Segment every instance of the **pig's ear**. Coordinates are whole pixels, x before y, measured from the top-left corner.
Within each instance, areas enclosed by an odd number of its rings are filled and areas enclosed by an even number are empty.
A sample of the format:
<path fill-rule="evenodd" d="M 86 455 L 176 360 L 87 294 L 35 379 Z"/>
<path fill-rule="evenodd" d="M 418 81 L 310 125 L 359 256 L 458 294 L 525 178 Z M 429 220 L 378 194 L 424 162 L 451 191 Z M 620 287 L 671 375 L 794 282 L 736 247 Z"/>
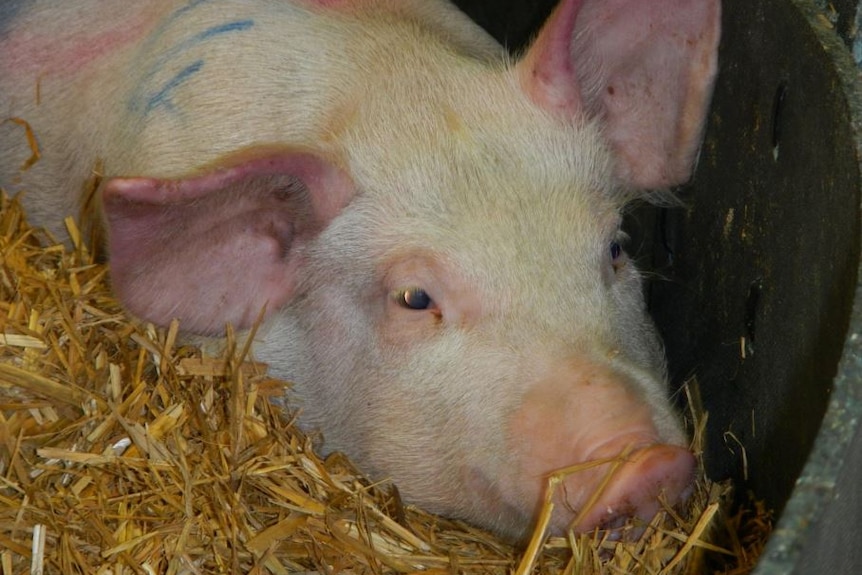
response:
<path fill-rule="evenodd" d="M 333 219 L 353 196 L 353 184 L 343 172 L 314 154 L 290 151 L 247 157 L 201 175 L 181 179 L 117 178 L 107 181 L 102 195 L 108 233 L 111 275 L 114 288 L 124 305 L 135 315 L 163 325 L 177 317 L 184 330 L 202 334 L 219 334 L 228 322 L 240 329 L 250 327 L 263 310 L 274 312 L 294 295 L 301 258 L 301 248 Z"/>
<path fill-rule="evenodd" d="M 602 118 L 607 136 L 617 155 L 620 178 L 638 188 L 661 188 L 688 181 L 699 148 L 717 67 L 717 51 L 720 34 L 720 0 L 562 0 L 519 65 L 522 84 L 537 104 L 564 114 L 590 113 Z"/>

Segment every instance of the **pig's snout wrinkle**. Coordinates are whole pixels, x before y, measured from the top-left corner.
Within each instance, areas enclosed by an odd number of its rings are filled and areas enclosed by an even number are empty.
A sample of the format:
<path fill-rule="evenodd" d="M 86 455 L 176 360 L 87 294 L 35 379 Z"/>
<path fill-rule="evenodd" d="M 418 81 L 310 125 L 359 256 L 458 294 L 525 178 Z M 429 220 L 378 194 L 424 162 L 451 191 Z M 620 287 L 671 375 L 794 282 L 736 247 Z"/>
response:
<path fill-rule="evenodd" d="M 635 524 L 633 534 L 637 535 L 643 530 L 638 528 L 638 523 L 647 524 L 665 504 L 673 507 L 686 501 L 692 492 L 696 466 L 694 455 L 688 449 L 675 445 L 656 444 L 632 450 L 625 446 L 616 452 L 605 449 L 595 458 L 613 460 L 597 468 L 590 482 L 595 489 L 585 500 L 570 504 L 566 491 L 569 484 L 578 485 L 578 493 L 584 493 L 577 474 L 573 474 L 562 486 L 562 497 L 565 510 L 554 521 L 554 528 L 561 531 L 570 528 L 577 532 L 585 532 L 594 529 L 614 529 L 622 526 L 631 518 Z"/>

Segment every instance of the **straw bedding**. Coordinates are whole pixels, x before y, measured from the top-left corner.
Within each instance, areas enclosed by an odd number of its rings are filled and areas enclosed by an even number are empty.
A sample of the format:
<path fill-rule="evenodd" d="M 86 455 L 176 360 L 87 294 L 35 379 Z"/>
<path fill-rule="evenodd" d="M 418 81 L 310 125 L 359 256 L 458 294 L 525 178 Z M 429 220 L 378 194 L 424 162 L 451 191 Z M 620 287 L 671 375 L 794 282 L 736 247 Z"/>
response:
<path fill-rule="evenodd" d="M 426 513 L 401 502 L 395 485 L 369 482 L 343 456 L 317 457 L 310 442 L 271 401 L 286 384 L 267 376 L 265 367 L 229 333 L 221 355 L 214 357 L 180 341 L 176 324 L 164 330 L 128 318 L 109 293 L 106 268 L 95 261 L 71 220 L 67 222 L 75 249 L 69 250 L 42 231 L 29 228 L 17 202 L 3 195 L 0 211 L 0 575 L 30 573 L 345 573 L 741 573 L 749 572 L 770 530 L 770 515 L 758 502 L 730 515 L 730 486 L 701 478 L 687 510 L 663 510 L 637 540 L 618 544 L 602 533 L 547 539 L 539 526 L 528 548 L 514 548 L 482 531 Z M 706 417 L 700 413 L 691 416 L 697 450 Z"/>

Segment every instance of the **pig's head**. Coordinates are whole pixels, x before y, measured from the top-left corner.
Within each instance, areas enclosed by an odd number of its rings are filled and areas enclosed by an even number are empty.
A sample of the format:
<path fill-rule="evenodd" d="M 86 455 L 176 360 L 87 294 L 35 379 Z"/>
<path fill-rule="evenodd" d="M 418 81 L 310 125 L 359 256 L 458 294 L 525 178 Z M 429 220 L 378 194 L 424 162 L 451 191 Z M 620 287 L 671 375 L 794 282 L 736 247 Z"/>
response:
<path fill-rule="evenodd" d="M 476 62 L 448 49 L 436 36 L 407 32 L 389 19 L 351 58 L 358 72 L 347 75 L 321 121 L 320 140 L 256 145 L 221 159 L 216 166 L 181 178 L 114 178 L 103 191 L 115 288 L 132 312 L 162 324 L 177 316 L 188 331 L 213 335 L 227 322 L 248 329 L 265 309 L 254 352 L 278 375 L 294 381 L 292 404 L 305 428 L 322 431 L 324 451 L 342 450 L 375 478 L 392 478 L 408 501 L 521 538 L 530 529 L 550 472 L 570 465 L 628 454 L 596 502 L 584 509 L 610 465 L 569 475 L 558 494 L 553 529 L 613 526 L 626 517 L 650 518 L 661 494 L 671 504 L 687 496 L 695 465 L 679 420 L 668 402 L 662 348 L 644 306 L 640 276 L 621 248 L 620 210 L 643 189 L 672 185 L 687 179 L 696 153 L 715 68 L 719 8 L 715 1 L 566 0 L 558 7 L 530 49 L 516 64 Z"/>

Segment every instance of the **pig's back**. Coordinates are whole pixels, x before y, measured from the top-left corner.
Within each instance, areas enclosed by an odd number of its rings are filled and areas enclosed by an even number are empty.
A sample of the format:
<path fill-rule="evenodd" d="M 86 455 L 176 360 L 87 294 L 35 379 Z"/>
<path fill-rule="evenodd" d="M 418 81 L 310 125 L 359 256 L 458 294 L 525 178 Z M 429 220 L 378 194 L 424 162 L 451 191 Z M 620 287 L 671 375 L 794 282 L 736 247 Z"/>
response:
<path fill-rule="evenodd" d="M 77 213 L 78 196 L 95 171 L 107 175 L 177 177 L 218 161 L 221 156 L 250 145 L 325 146 L 350 112 L 351 102 L 361 97 L 366 78 L 382 72 L 381 53 L 393 59 L 427 35 L 469 57 L 497 58 L 500 46 L 447 3 L 422 1 L 345 3 L 342 7 L 326 8 L 315 3 L 211 1 L 118 3 L 107 0 L 80 0 L 76 2 L 25 2 L 6 5 L 0 16 L 0 115 L 21 120 L 0 124 L 0 186 L 9 191 L 30 190 L 25 199 L 32 221 L 58 229 L 63 216 Z M 23 122 L 35 133 L 42 157 L 34 166 L 21 170 L 32 153 Z"/>

